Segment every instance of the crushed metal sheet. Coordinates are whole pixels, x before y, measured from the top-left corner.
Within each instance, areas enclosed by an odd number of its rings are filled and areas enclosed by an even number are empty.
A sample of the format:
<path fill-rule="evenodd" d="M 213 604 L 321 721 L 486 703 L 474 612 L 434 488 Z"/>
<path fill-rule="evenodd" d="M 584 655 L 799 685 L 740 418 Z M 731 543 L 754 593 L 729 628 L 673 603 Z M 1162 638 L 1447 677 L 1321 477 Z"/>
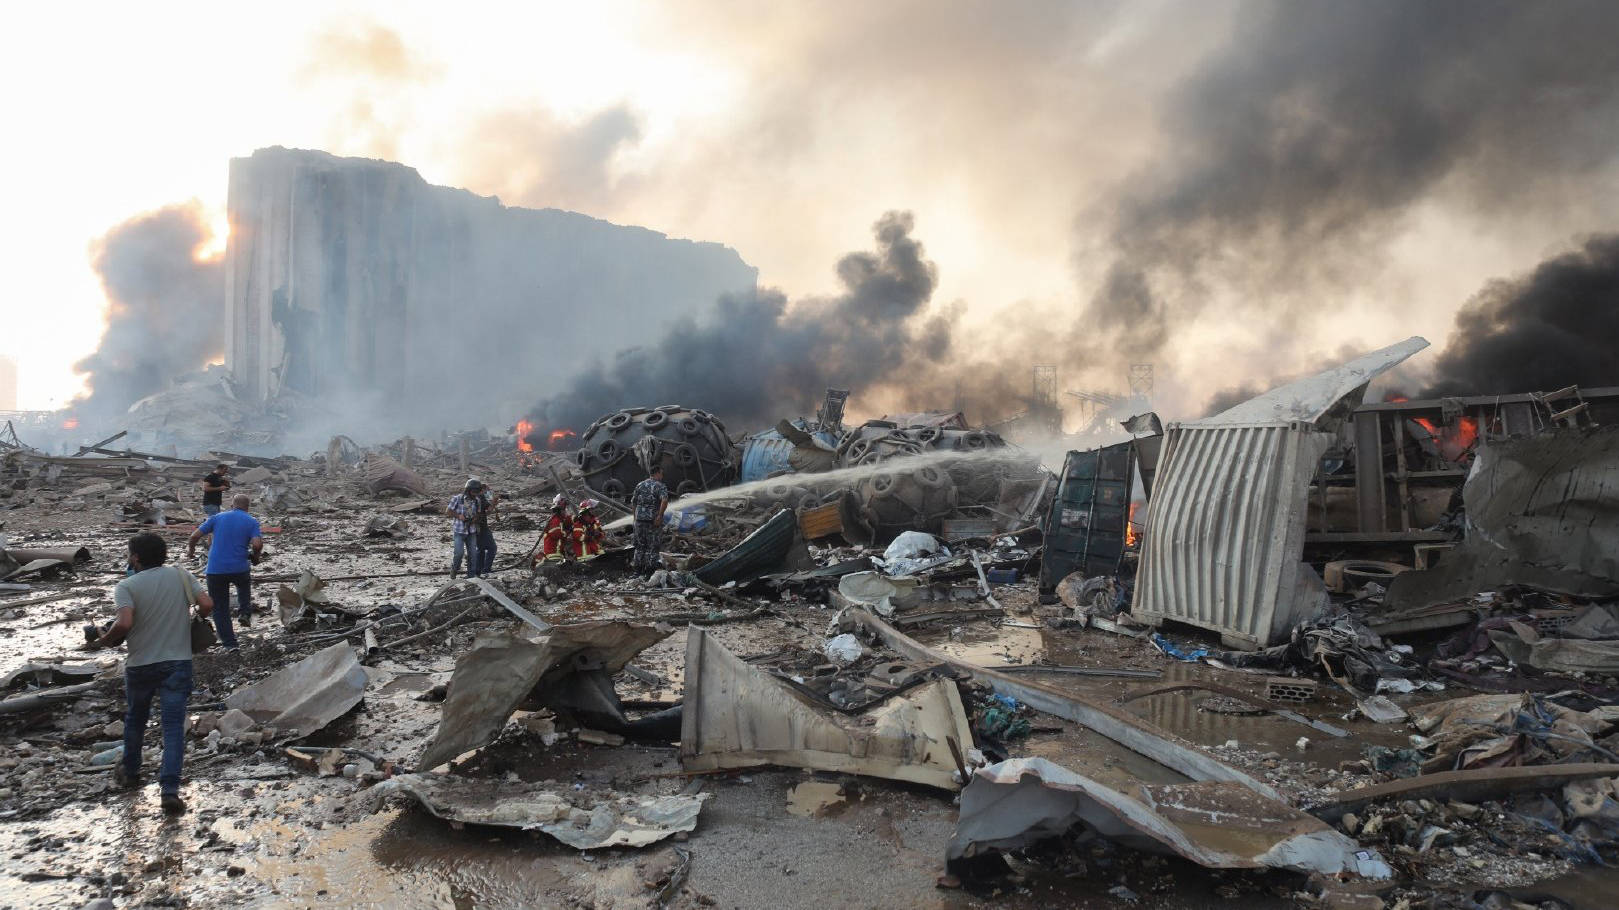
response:
<path fill-rule="evenodd" d="M 685 769 L 695 771 L 773 765 L 859 774 L 958 790 L 956 755 L 964 755 L 974 742 L 955 682 L 937 678 L 852 717 L 831 711 L 737 657 L 700 627 L 688 630 L 680 755 Z"/>
<path fill-rule="evenodd" d="M 1466 537 L 1433 569 L 1401 573 L 1390 582 L 1384 600 L 1387 611 L 1398 612 L 1465 600 L 1477 592 L 1518 585 L 1584 597 L 1619 596 L 1619 425 L 1562 430 L 1489 442 L 1480 447 L 1463 489 Z"/>
<path fill-rule="evenodd" d="M 1240 426 L 1256 424 L 1283 424 L 1299 421 L 1312 423 L 1320 420 L 1340 401 L 1365 386 L 1373 379 L 1429 346 L 1429 342 L 1417 335 L 1351 360 L 1339 366 L 1288 384 L 1246 401 L 1218 414 L 1193 422 L 1198 426 Z M 1351 406 L 1360 404 L 1358 396 Z"/>
<path fill-rule="evenodd" d="M 236 690 L 224 700 L 225 706 L 243 711 L 259 723 L 296 736 L 306 736 L 320 729 L 352 709 L 363 696 L 368 677 L 349 645 L 339 642 L 281 670 L 260 682 Z"/>
<path fill-rule="evenodd" d="M 458 658 L 443 707 L 439 730 L 417 764 L 420 769 L 429 770 L 488 743 L 501 731 L 511 714 L 537 687 L 554 683 L 575 670 L 600 669 L 610 674 L 618 672 L 638 654 L 670 634 L 649 626 L 617 621 L 602 621 L 550 627 L 548 636 L 537 642 L 504 631 L 480 634 L 470 649 Z"/>
<path fill-rule="evenodd" d="M 1207 419 L 1170 425 L 1151 500 L 1132 615 L 1151 623 L 1174 620 L 1218 632 L 1229 647 L 1254 650 L 1286 639 L 1295 625 L 1327 607 L 1328 593 L 1313 569 L 1302 561 L 1310 483 L 1333 436 L 1316 425 L 1340 399 L 1359 397 L 1355 390 L 1427 345 L 1423 339 L 1412 338 L 1310 378 L 1283 387 Z"/>
<path fill-rule="evenodd" d="M 1489 630 L 1487 634 L 1496 648 L 1514 663 L 1531 666 L 1538 670 L 1565 673 L 1587 673 L 1610 674 L 1619 673 L 1619 641 L 1598 641 L 1581 638 L 1547 637 L 1527 624 L 1513 621 L 1506 630 Z"/>
<path fill-rule="evenodd" d="M 282 585 L 277 588 L 278 615 L 284 627 L 290 631 L 306 626 L 315 607 L 329 605 L 330 601 L 324 591 L 324 581 L 308 569 L 303 569 L 295 585 Z"/>
<path fill-rule="evenodd" d="M 1209 868 L 1275 868 L 1327 875 L 1347 873 L 1382 880 L 1393 872 L 1380 857 L 1314 817 L 1229 782 L 1210 781 L 1137 786 L 1133 795 L 1120 792 L 1042 758 L 1020 758 L 978 769 L 960 797 L 960 818 L 947 855 L 952 860 L 1017 847 L 1063 833 L 1078 823 L 1117 843 L 1139 850 L 1177 855 Z"/>
<path fill-rule="evenodd" d="M 888 646 L 906 658 L 924 664 L 944 664 L 968 674 L 1000 695 L 1010 696 L 1036 710 L 1078 723 L 1117 743 L 1184 776 L 1199 781 L 1217 780 L 1235 783 L 1270 799 L 1281 799 L 1273 788 L 1181 741 L 1155 725 L 1120 708 L 975 665 L 923 646 L 868 612 L 849 609 L 847 618 L 875 632 Z"/>
<path fill-rule="evenodd" d="M 702 804 L 711 794 L 651 796 L 616 794 L 606 798 L 580 800 L 586 805 L 576 806 L 567 792 L 537 784 L 416 773 L 401 775 L 380 782 L 367 795 L 379 804 L 389 796 L 412 797 L 434 816 L 459 824 L 478 824 L 540 831 L 571 847 L 584 850 L 614 847 L 643 847 L 695 828 Z"/>

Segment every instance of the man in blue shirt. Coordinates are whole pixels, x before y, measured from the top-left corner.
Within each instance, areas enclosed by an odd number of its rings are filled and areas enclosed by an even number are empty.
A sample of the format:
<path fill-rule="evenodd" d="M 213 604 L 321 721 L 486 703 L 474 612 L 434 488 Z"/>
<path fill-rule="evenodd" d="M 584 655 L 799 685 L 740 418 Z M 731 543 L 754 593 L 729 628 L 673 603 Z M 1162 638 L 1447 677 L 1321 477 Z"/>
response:
<path fill-rule="evenodd" d="M 192 533 L 188 541 L 188 556 L 194 559 L 197 544 L 206 535 L 212 535 L 206 570 L 206 580 L 209 596 L 216 606 L 212 614 L 221 643 L 232 653 L 240 649 L 232 624 L 229 596 L 232 587 L 236 589 L 238 613 L 243 625 L 251 625 L 253 605 L 251 598 L 251 567 L 259 561 L 263 545 L 260 523 L 247 512 L 251 499 L 243 493 L 233 497 L 233 508 L 210 517 Z"/>

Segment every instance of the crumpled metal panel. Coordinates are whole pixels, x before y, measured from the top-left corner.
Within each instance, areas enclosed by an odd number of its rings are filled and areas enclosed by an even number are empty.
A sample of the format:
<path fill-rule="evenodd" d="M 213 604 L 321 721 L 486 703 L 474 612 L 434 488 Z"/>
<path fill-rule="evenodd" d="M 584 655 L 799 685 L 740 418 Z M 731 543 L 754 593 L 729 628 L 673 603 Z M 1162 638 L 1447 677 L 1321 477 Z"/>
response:
<path fill-rule="evenodd" d="M 1229 426 L 1171 425 L 1151 502 L 1132 614 L 1149 622 L 1170 619 L 1217 631 L 1230 646 L 1250 649 L 1269 645 L 1287 635 L 1293 625 L 1321 609 L 1327 594 L 1314 570 L 1301 562 L 1310 481 L 1331 437 L 1305 422 L 1271 426 Z"/>
<path fill-rule="evenodd" d="M 257 721 L 276 728 L 280 732 L 303 736 L 316 732 L 354 707 L 363 697 L 368 678 L 350 646 L 340 642 L 311 655 L 259 682 L 236 690 L 224 700 L 225 706 L 243 711 Z"/>
<path fill-rule="evenodd" d="M 1418 335 L 1367 354 L 1338 366 L 1285 385 L 1237 405 L 1223 412 L 1195 422 L 1199 426 L 1271 425 L 1299 421 L 1315 422 L 1321 419 L 1341 400 L 1367 385 L 1371 380 L 1427 347 L 1429 343 Z"/>
<path fill-rule="evenodd" d="M 1432 570 L 1404 573 L 1389 585 L 1386 607 L 1391 611 L 1406 611 L 1469 597 L 1477 592 L 1509 585 L 1522 585 L 1583 597 L 1609 597 L 1619 594 L 1619 426 L 1558 430 L 1536 436 L 1488 442 L 1479 449 L 1463 491 L 1467 527 L 1465 540 Z"/>
<path fill-rule="evenodd" d="M 609 790 L 604 793 L 574 794 L 563 784 L 465 778 L 433 774 L 403 774 L 381 782 L 366 796 L 378 808 L 388 796 L 412 797 L 433 815 L 456 823 L 508 827 L 541 831 L 578 850 L 618 847 L 642 847 L 695 828 L 702 805 L 712 794 L 654 796 L 627 794 Z"/>
<path fill-rule="evenodd" d="M 972 733 L 954 680 L 936 678 L 855 715 L 841 714 L 815 702 L 779 680 L 741 660 L 700 627 L 688 627 L 680 758 L 688 772 L 775 765 L 872 776 L 956 790 L 957 757 L 973 746 Z"/>
<path fill-rule="evenodd" d="M 1012 849 L 1061 833 L 1081 823 L 1102 836 L 1133 849 L 1177 855 L 1209 868 L 1278 868 L 1326 875 L 1351 874 L 1383 880 L 1393 872 L 1381 858 L 1316 818 L 1229 781 L 1209 781 L 1139 786 L 1129 793 L 1118 791 L 1043 758 L 1020 758 L 977 769 L 961 796 L 960 818 L 947 855 L 952 860 L 994 850 Z"/>

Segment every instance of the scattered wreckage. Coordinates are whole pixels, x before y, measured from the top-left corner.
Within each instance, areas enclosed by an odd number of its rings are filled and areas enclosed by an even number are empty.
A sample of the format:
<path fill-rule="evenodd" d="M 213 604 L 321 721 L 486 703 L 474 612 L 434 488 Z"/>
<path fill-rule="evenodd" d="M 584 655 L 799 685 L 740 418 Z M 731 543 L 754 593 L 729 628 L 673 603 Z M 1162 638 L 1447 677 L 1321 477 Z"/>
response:
<path fill-rule="evenodd" d="M 941 882 L 993 892 L 1031 865 L 1059 865 L 1104 848 L 1277 882 L 1330 906 L 1346 894 L 1433 894 L 1432 868 L 1526 856 L 1524 864 L 1619 859 L 1619 579 L 1613 564 L 1613 440 L 1600 394 L 1574 413 L 1546 406 L 1570 393 L 1515 400 L 1495 418 L 1475 402 L 1449 416 L 1476 421 L 1466 446 L 1419 410 L 1364 401 L 1369 383 L 1427 345 L 1413 338 L 1198 421 L 1131 420 L 1120 444 L 1070 453 L 1058 473 L 957 414 L 903 415 L 846 429 L 837 389 L 814 419 L 785 420 L 734 445 L 717 418 L 694 408 L 623 409 L 585 430 L 577 453 L 512 452 L 494 439 L 363 448 L 341 437 L 311 459 L 241 459 L 237 481 L 277 504 L 290 536 L 347 502 L 317 545 L 403 557 L 423 552 L 427 513 L 474 470 L 513 494 L 496 574 L 403 591 L 420 571 L 340 573 L 303 555 L 271 577 L 279 622 L 261 627 L 251 675 L 215 681 L 190 733 L 206 770 L 249 760 L 328 786 L 353 786 L 365 811 L 418 805 L 431 825 L 532 831 L 576 850 L 657 848 L 724 823 L 728 788 L 772 768 L 793 769 L 783 814 L 837 812 L 886 786 L 954 814 L 954 833 L 936 843 Z M 109 439 L 77 456 L 47 456 L 14 446 L 0 454 L 14 503 L 94 502 L 119 535 L 138 527 L 189 533 L 182 477 L 209 464 L 118 451 Z M 536 564 L 520 550 L 550 494 L 601 496 L 612 510 L 652 463 L 677 465 L 662 569 L 647 580 L 625 574 L 621 535 L 594 561 Z M 38 723 L 97 769 L 116 758 L 111 722 L 72 717 L 61 707 L 82 701 L 107 714 L 121 682 L 112 662 L 31 661 L 0 679 L 0 724 Z M 74 575 L 110 570 L 104 553 L 35 540 L 0 548 L 3 616 L 75 602 Z M 1387 528 L 1333 531 L 1344 502 L 1358 503 L 1375 468 Z M 1409 491 L 1431 472 L 1466 484 L 1443 515 Z M 624 764 L 596 779 L 570 775 L 561 758 Z M 48 769 L 25 756 L 17 779 L 38 786 Z M 74 799 L 64 788 L 24 811 L 43 813 Z"/>

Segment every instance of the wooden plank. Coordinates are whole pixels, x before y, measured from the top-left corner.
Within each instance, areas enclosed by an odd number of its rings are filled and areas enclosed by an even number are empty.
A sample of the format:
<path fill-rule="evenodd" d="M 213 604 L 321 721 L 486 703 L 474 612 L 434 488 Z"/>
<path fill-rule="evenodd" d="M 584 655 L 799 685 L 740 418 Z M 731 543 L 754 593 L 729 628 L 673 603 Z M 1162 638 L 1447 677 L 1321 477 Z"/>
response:
<path fill-rule="evenodd" d="M 843 526 L 839 504 L 836 502 L 804 511 L 799 518 L 801 532 L 806 540 L 814 540 L 842 534 Z"/>
<path fill-rule="evenodd" d="M 1397 489 L 1399 513 L 1399 532 L 1411 529 L 1410 512 L 1410 502 L 1408 476 L 1408 468 L 1405 447 L 1406 435 L 1405 428 L 1406 420 L 1396 418 L 1393 422 L 1393 431 L 1397 470 Z"/>
<path fill-rule="evenodd" d="M 127 435 L 128 430 L 123 430 L 113 435 L 86 446 L 81 446 L 77 451 L 76 456 L 80 456 L 116 441 L 121 438 Z"/>
<path fill-rule="evenodd" d="M 17 607 L 43 604 L 79 596 L 94 596 L 89 593 L 64 592 L 60 593 L 18 599 L 0 602 L 0 610 Z"/>
<path fill-rule="evenodd" d="M 1358 527 L 1360 533 L 1385 532 L 1384 507 L 1384 485 L 1382 459 L 1380 419 L 1378 413 L 1361 410 L 1354 413 L 1354 435 L 1356 450 L 1356 484 Z"/>
<path fill-rule="evenodd" d="M 1346 813 L 1376 802 L 1407 799 L 1427 795 L 1437 798 L 1472 802 L 1484 799 L 1494 799 L 1519 791 L 1560 787 L 1567 783 L 1606 777 L 1619 777 L 1619 765 L 1604 763 L 1584 763 L 1563 765 L 1493 768 L 1435 773 L 1339 792 L 1334 800 L 1309 810 L 1313 815 L 1333 822 Z"/>

